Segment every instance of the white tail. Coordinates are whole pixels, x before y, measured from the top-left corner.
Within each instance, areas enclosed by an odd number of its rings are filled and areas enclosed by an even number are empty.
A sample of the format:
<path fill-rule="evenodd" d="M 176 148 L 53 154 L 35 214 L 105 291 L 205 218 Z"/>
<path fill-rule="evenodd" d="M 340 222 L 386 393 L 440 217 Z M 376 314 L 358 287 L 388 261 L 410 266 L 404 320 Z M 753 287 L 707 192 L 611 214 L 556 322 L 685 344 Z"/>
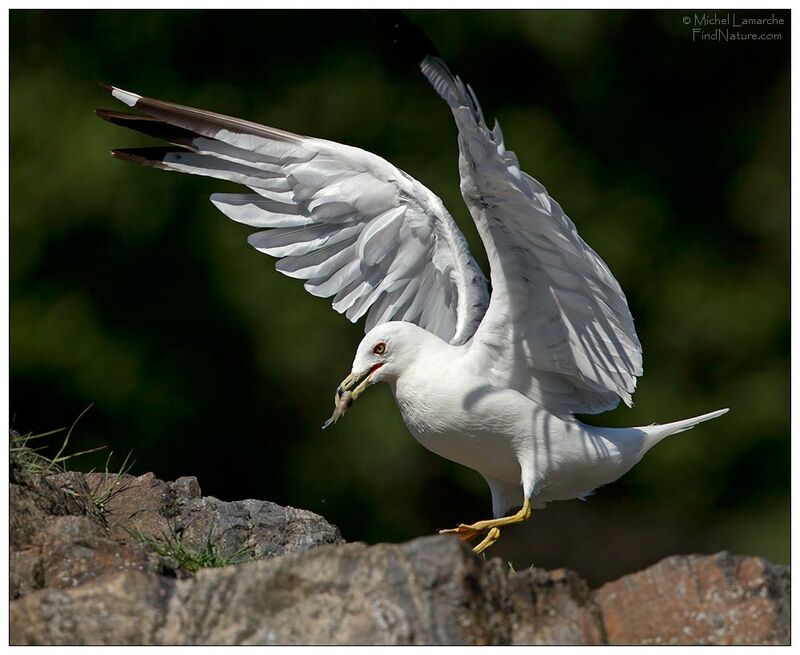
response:
<path fill-rule="evenodd" d="M 730 408 L 725 408 L 692 418 L 661 425 L 656 424 L 649 426 L 637 428 L 646 434 L 646 444 L 648 449 L 666 437 L 675 434 L 691 429 L 698 424 L 721 416 L 728 412 Z"/>

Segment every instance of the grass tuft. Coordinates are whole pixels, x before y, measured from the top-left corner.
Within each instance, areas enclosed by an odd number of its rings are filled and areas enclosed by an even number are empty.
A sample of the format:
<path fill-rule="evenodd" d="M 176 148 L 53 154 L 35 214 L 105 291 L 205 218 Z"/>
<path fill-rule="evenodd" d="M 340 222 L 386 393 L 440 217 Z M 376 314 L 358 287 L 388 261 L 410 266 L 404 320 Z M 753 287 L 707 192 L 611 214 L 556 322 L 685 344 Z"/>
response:
<path fill-rule="evenodd" d="M 92 502 L 101 512 L 105 512 L 107 503 L 118 494 L 125 491 L 126 487 L 122 483 L 122 479 L 132 468 L 136 460 L 131 460 L 132 450 L 128 453 L 119 469 L 114 473 L 109 472 L 109 464 L 114 451 L 110 451 L 104 467 L 104 471 L 102 480 L 92 491 L 91 498 Z"/>
<path fill-rule="evenodd" d="M 69 454 L 65 454 L 72 434 L 79 420 L 92 408 L 90 404 L 75 420 L 67 431 L 56 455 L 52 459 L 40 453 L 48 446 L 33 447 L 32 442 L 64 432 L 66 427 L 39 434 L 28 433 L 24 435 L 12 430 L 10 434 L 10 457 L 21 469 L 26 474 L 47 476 L 53 474 L 68 472 L 68 463 L 75 458 L 107 448 L 106 445 Z M 113 473 L 109 471 L 109 465 L 113 454 L 112 450 L 107 457 L 101 480 L 86 499 L 93 506 L 99 511 L 99 517 L 103 516 L 108 502 L 115 496 L 125 490 L 121 480 L 131 469 L 134 463 L 129 452 L 119 469 Z M 64 491 L 73 495 L 80 495 L 75 490 L 64 487 Z M 93 469 L 88 473 L 94 473 Z"/>
<path fill-rule="evenodd" d="M 165 557 L 169 557 L 177 561 L 181 568 L 188 572 L 193 573 L 202 568 L 215 568 L 238 564 L 254 559 L 252 551 L 245 547 L 230 555 L 224 555 L 218 552 L 211 539 L 213 523 L 206 536 L 204 544 L 199 548 L 192 548 L 184 545 L 181 537 L 171 525 L 169 534 L 162 532 L 161 539 L 137 529 L 129 532 L 135 537 L 146 543 L 158 554 Z"/>
<path fill-rule="evenodd" d="M 106 445 L 66 455 L 65 452 L 72 434 L 78 422 L 88 411 L 93 405 L 89 405 L 75 420 L 67 432 L 55 457 L 49 458 L 39 452 L 47 446 L 32 447 L 29 442 L 64 432 L 65 428 L 61 428 L 44 433 L 38 434 L 29 433 L 22 435 L 12 431 L 11 436 L 10 452 L 11 456 L 21 467 L 23 472 L 29 474 L 49 475 L 55 473 L 62 473 L 67 471 L 67 462 L 77 457 L 104 449 Z"/>

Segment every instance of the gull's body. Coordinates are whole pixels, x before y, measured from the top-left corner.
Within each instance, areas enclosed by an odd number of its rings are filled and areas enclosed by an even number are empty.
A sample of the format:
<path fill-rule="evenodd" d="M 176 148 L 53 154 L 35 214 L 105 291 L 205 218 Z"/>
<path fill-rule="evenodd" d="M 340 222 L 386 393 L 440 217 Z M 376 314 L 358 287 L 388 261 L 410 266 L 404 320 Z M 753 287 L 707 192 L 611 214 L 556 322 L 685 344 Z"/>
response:
<path fill-rule="evenodd" d="M 658 441 L 728 410 L 661 426 L 620 429 L 591 427 L 573 416 L 611 410 L 622 400 L 629 405 L 642 368 L 641 349 L 624 293 L 604 262 L 579 236 L 573 223 L 541 184 L 521 170 L 515 154 L 507 149 L 498 125 L 489 130 L 474 94 L 437 59 L 426 57 L 420 68 L 453 112 L 458 132 L 461 190 L 489 257 L 492 292 L 456 224 L 437 196 L 413 178 L 376 155 L 349 146 L 293 134 L 241 120 L 147 98 L 111 87 L 112 96 L 144 114 L 127 114 L 98 110 L 100 117 L 167 141 L 171 147 L 113 151 L 116 156 L 159 168 L 229 180 L 250 187 L 252 194 L 212 194 L 212 203 L 233 220 L 264 229 L 251 235 L 248 241 L 261 252 L 279 258 L 276 268 L 286 275 L 306 280 L 305 288 L 314 295 L 333 298 L 333 308 L 355 321 L 366 315 L 366 332 L 354 359 L 351 375 L 340 385 L 335 422 L 370 383 L 388 381 L 407 428 L 421 444 L 433 452 L 480 472 L 490 485 L 494 519 L 453 530 L 467 539 L 487 533 L 478 550 L 497 539 L 499 527 L 528 518 L 531 505 L 585 496 L 624 474 Z M 524 508 L 512 517 L 504 516 L 519 505 Z"/>
<path fill-rule="evenodd" d="M 438 455 L 478 471 L 486 480 L 491 490 L 494 516 L 500 517 L 530 498 L 535 509 L 553 501 L 585 497 L 601 486 L 616 480 L 632 468 L 651 447 L 666 436 L 690 428 L 698 422 L 718 416 L 719 412 L 678 423 L 634 428 L 605 428 L 587 425 L 573 417 L 559 417 L 514 389 L 489 387 L 479 359 L 469 344 L 452 345 L 410 323 L 388 323 L 374 329 L 364 342 L 371 344 L 377 339 L 402 341 L 414 346 L 402 351 L 403 362 L 397 375 L 390 373 L 382 377 L 390 386 L 405 425 L 420 444 Z"/>

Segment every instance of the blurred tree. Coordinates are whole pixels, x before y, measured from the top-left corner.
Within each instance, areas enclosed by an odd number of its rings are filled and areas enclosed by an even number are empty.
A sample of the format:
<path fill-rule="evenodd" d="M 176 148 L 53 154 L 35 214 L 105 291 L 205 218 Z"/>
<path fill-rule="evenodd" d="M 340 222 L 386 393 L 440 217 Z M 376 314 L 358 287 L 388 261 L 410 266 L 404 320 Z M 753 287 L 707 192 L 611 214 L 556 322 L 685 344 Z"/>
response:
<path fill-rule="evenodd" d="M 17 429 L 42 431 L 68 423 L 88 404 L 95 405 L 74 433 L 75 449 L 107 443 L 120 456 L 133 449 L 138 473 L 151 470 L 163 478 L 197 474 L 205 492 L 227 499 L 258 497 L 317 510 L 342 527 L 346 538 L 369 541 L 405 539 L 487 513 L 490 498 L 479 475 L 426 452 L 408 436 L 386 387 L 374 388 L 334 431 L 318 430 L 330 410 L 332 389 L 348 369 L 361 332 L 296 283 L 271 270 L 271 261 L 245 245 L 247 229 L 220 216 L 206 198 L 226 184 L 125 166 L 108 158 L 110 147 L 144 145 L 147 140 L 96 120 L 90 109 L 115 104 L 93 82 L 101 79 L 143 93 L 365 148 L 407 170 L 442 197 L 485 266 L 484 252 L 458 192 L 455 133 L 449 113 L 416 70 L 404 64 L 367 15 L 346 11 L 17 11 L 11 11 L 11 407 Z M 634 407 L 591 419 L 610 425 L 633 425 L 682 418 L 728 405 L 732 414 L 658 446 L 633 472 L 589 501 L 553 504 L 526 528 L 510 532 L 495 551 L 517 565 L 575 566 L 596 583 L 672 552 L 729 549 L 789 561 L 789 12 L 777 41 L 695 42 L 679 11 L 413 11 L 406 15 L 426 33 L 455 71 L 469 81 L 527 170 L 545 183 L 614 272 L 627 293 L 645 351 L 645 369 Z"/>

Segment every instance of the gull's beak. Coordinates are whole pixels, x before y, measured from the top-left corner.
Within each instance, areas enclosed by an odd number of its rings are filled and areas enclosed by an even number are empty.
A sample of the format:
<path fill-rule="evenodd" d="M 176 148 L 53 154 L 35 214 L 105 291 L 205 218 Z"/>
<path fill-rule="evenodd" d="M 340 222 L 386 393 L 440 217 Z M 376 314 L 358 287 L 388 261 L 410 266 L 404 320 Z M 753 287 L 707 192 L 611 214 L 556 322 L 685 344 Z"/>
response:
<path fill-rule="evenodd" d="M 379 364 L 364 372 L 360 373 L 351 373 L 341 382 L 336 391 L 335 404 L 338 404 L 343 395 L 352 389 L 351 401 L 354 402 L 371 383 L 375 372 L 380 368 Z"/>
<path fill-rule="evenodd" d="M 357 399 L 372 382 L 375 372 L 380 368 L 381 363 L 364 372 L 358 373 L 352 373 L 345 378 L 337 388 L 334 401 L 335 409 L 333 415 L 323 424 L 323 429 L 336 422 L 352 405 Z"/>
<path fill-rule="evenodd" d="M 362 375 L 351 373 L 340 383 L 336 390 L 335 404 L 337 404 L 342 395 L 347 391 L 353 388 L 363 376 L 363 373 Z"/>

